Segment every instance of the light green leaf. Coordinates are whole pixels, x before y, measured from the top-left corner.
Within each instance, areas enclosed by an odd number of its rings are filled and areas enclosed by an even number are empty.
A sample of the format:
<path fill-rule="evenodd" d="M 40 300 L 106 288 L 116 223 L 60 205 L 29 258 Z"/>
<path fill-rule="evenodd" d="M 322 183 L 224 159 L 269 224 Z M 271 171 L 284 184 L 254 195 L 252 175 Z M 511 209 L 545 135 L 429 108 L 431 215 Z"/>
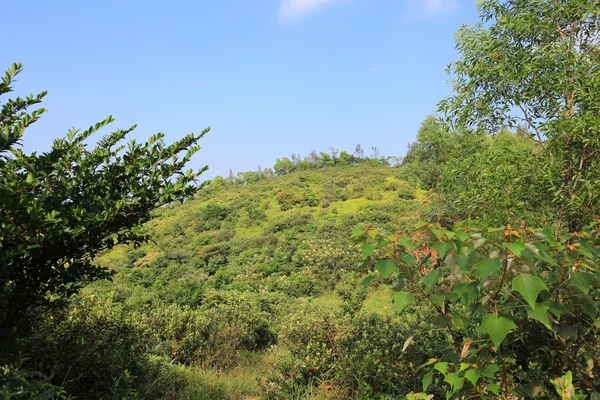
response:
<path fill-rule="evenodd" d="M 439 255 L 440 259 L 444 259 L 447 253 L 453 246 L 453 244 L 449 242 L 437 242 L 431 245 L 431 246 Z"/>
<path fill-rule="evenodd" d="M 520 256 L 521 252 L 526 249 L 526 247 L 523 243 L 517 242 L 508 243 L 510 242 L 504 242 L 503 245 L 509 249 L 514 255 L 519 256 Z"/>
<path fill-rule="evenodd" d="M 568 286 L 574 287 L 578 289 L 582 292 L 587 295 L 589 293 L 589 289 L 593 279 L 594 279 L 594 275 L 590 273 L 582 272 L 572 272 L 570 278 L 568 282 Z"/>
<path fill-rule="evenodd" d="M 485 315 L 482 320 L 479 330 L 488 334 L 492 339 L 496 347 L 499 347 L 502 342 L 511 330 L 515 329 L 516 325 L 511 320 L 507 318 L 494 313 L 490 313 Z"/>
<path fill-rule="evenodd" d="M 476 387 L 478 381 L 481 377 L 481 375 L 478 371 L 474 369 L 469 369 L 471 370 L 466 371 L 464 375 L 465 378 L 471 382 L 474 387 Z"/>
<path fill-rule="evenodd" d="M 480 271 L 482 280 L 485 280 L 492 273 L 500 271 L 501 266 L 499 258 L 489 258 L 491 259 L 486 259 L 479 262 L 474 267 Z"/>
<path fill-rule="evenodd" d="M 456 374 L 455 373 L 451 373 L 446 375 L 444 381 L 450 384 L 452 391 L 452 395 L 461 390 L 464 384 L 464 378 L 460 377 Z"/>
<path fill-rule="evenodd" d="M 533 309 L 535 309 L 536 300 L 540 292 L 544 290 L 548 290 L 547 286 L 542 279 L 537 276 L 529 274 L 522 274 L 518 275 L 512 279 L 512 290 L 517 292 L 521 294 L 521 295 L 530 306 Z"/>
<path fill-rule="evenodd" d="M 366 260 L 371 254 L 375 249 L 375 246 L 371 245 L 363 245 L 361 249 L 362 251 L 363 260 Z"/>
<path fill-rule="evenodd" d="M 447 374 L 447 367 L 449 363 L 447 362 L 438 362 L 434 365 L 434 369 L 445 375 Z"/>
<path fill-rule="evenodd" d="M 550 307 L 540 304 L 535 304 L 535 309 L 529 309 L 527 312 L 528 318 L 536 320 L 540 322 L 550 330 L 553 330 L 550 324 L 547 313 Z"/>
<path fill-rule="evenodd" d="M 394 302 L 396 310 L 399 313 L 403 311 L 407 307 L 411 305 L 415 304 L 415 298 L 413 294 L 406 292 L 397 292 L 391 297 Z"/>
<path fill-rule="evenodd" d="M 366 232 L 362 229 L 355 229 L 353 230 L 352 231 L 351 238 L 355 238 L 363 235 Z"/>
<path fill-rule="evenodd" d="M 387 278 L 393 274 L 396 270 L 398 265 L 395 260 L 391 259 L 382 259 L 376 262 L 376 269 L 380 272 L 383 277 L 383 278 Z"/>
<path fill-rule="evenodd" d="M 442 239 L 443 235 L 444 235 L 444 231 L 436 229 L 431 229 L 431 231 L 438 239 Z"/>
<path fill-rule="evenodd" d="M 463 231 L 459 231 L 457 234 L 457 237 L 463 242 L 469 239 L 472 236 L 467 232 Z"/>
<path fill-rule="evenodd" d="M 500 370 L 499 366 L 495 364 L 488 364 L 478 370 L 481 375 L 485 377 L 487 377 L 493 379 L 496 372 Z"/>

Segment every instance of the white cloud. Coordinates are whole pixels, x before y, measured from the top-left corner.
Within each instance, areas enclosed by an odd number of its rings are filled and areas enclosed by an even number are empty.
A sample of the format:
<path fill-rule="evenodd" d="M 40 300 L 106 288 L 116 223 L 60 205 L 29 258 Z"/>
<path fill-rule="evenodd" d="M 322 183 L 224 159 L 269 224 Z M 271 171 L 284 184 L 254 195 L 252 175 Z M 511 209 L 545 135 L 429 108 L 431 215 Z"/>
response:
<path fill-rule="evenodd" d="M 460 8 L 460 4 L 458 0 L 409 0 L 409 14 L 414 16 L 421 15 L 426 15 L 443 14 L 451 12 L 456 10 Z"/>
<path fill-rule="evenodd" d="M 287 18 L 299 18 L 309 12 L 328 4 L 340 2 L 345 0 L 281 0 L 279 12 L 280 17 Z"/>

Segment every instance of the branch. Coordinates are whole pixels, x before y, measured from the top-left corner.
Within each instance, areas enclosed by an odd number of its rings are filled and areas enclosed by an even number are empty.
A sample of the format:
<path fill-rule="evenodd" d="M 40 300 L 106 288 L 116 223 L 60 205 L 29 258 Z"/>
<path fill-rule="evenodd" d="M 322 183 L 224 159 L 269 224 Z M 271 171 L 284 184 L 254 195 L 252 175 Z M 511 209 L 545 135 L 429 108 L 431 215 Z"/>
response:
<path fill-rule="evenodd" d="M 519 107 L 522 111 L 525 118 L 525 119 L 530 127 L 536 132 L 536 135 L 540 144 L 549 155 L 554 161 L 554 156 L 552 152 L 548 149 L 542 138 L 541 132 L 540 132 L 538 127 L 534 124 L 532 120 L 529 116 L 525 108 L 520 104 L 518 104 Z"/>

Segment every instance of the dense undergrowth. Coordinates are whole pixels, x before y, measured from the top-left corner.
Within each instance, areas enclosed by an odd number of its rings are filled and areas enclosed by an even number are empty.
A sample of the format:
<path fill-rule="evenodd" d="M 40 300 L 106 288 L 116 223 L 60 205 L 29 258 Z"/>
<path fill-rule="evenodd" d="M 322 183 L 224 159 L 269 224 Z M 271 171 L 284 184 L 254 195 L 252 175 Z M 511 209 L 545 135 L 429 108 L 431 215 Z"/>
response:
<path fill-rule="evenodd" d="M 23 354 L 22 369 L 39 371 L 52 383 L 72 395 L 98 399 L 134 396 L 142 398 L 242 398 L 251 394 L 277 398 L 299 395 L 309 390 L 316 396 L 354 397 L 404 393 L 419 387 L 416 369 L 433 352 L 440 352 L 448 344 L 442 331 L 403 352 L 403 344 L 416 328 L 414 323 L 428 325 L 424 316 L 401 318 L 391 313 L 390 295 L 383 287 L 368 294 L 359 288 L 360 274 L 354 271 L 361 260 L 360 252 L 352 243 L 347 233 L 368 224 L 390 232 L 408 232 L 424 211 L 429 194 L 419 188 L 416 179 L 401 168 L 364 164 L 296 172 L 252 183 L 232 183 L 218 178 L 200 192 L 197 200 L 158 210 L 155 218 L 141 229 L 153 240 L 138 247 L 120 246 L 96 259 L 96 263 L 115 272 L 111 280 L 95 282 L 72 299 L 70 308 L 43 319 L 36 331 L 42 333 Z"/>

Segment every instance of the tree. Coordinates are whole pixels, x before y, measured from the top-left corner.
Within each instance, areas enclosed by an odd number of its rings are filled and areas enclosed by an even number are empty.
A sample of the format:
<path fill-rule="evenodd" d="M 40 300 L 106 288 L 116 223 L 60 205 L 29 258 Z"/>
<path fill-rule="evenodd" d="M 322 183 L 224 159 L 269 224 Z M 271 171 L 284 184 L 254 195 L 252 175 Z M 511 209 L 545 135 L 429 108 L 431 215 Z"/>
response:
<path fill-rule="evenodd" d="M 451 64 L 448 71 L 454 75 L 454 94 L 439 104 L 449 123 L 489 133 L 520 123 L 527 125 L 531 135 L 544 149 L 547 173 L 552 175 L 551 185 L 544 188 L 552 202 L 558 205 L 560 214 L 571 232 L 597 217 L 600 209 L 600 198 L 596 195 L 599 182 L 597 174 L 600 163 L 600 86 L 599 50 L 600 34 L 600 0 L 575 0 L 565 1 L 535 0 L 483 0 L 478 3 L 482 24 L 461 27 L 457 35 L 457 48 L 461 54 L 461 59 Z"/>
<path fill-rule="evenodd" d="M 14 340 L 28 333 L 33 314 L 56 304 L 77 290 L 81 283 L 109 276 L 109 271 L 93 264 L 94 256 L 119 244 L 140 243 L 148 238 L 135 228 L 150 219 L 155 208 L 190 198 L 205 184 L 196 185 L 197 179 L 208 167 L 196 171 L 183 169 L 194 153 L 201 148 L 195 144 L 210 130 L 205 129 L 200 135 L 191 134 L 167 146 L 163 140 L 164 134 L 156 134 L 143 144 L 131 140 L 128 145 L 119 144 L 135 127 L 110 133 L 99 140 L 93 150 L 88 150 L 85 140 L 114 120 L 110 117 L 84 131 L 71 130 L 64 139 L 55 140 L 50 151 L 42 154 L 33 153 L 28 156 L 18 147 L 27 127 L 38 120 L 45 110 L 40 108 L 30 112 L 26 111 L 41 102 L 46 92 L 34 96 L 6 100 L 0 112 L 0 342 L 0 363 L 13 351 Z M 10 92 L 13 80 L 22 70 L 21 64 L 12 64 L 0 84 L 0 96 Z"/>
<path fill-rule="evenodd" d="M 360 144 L 357 144 L 355 148 L 354 156 L 358 159 L 360 159 L 364 158 L 364 150 Z"/>
<path fill-rule="evenodd" d="M 458 136 L 444 127 L 435 116 L 430 115 L 422 122 L 417 135 L 416 141 L 409 144 L 408 151 L 405 156 L 403 162 L 404 165 L 410 165 L 412 169 L 427 190 L 438 186 L 442 172 L 446 168 L 447 164 L 456 154 L 458 146 Z"/>
<path fill-rule="evenodd" d="M 273 168 L 277 176 L 281 176 L 292 172 L 295 170 L 295 166 L 293 162 L 288 158 L 286 157 L 281 158 L 283 159 L 277 159 L 275 164 L 274 164 Z"/>

